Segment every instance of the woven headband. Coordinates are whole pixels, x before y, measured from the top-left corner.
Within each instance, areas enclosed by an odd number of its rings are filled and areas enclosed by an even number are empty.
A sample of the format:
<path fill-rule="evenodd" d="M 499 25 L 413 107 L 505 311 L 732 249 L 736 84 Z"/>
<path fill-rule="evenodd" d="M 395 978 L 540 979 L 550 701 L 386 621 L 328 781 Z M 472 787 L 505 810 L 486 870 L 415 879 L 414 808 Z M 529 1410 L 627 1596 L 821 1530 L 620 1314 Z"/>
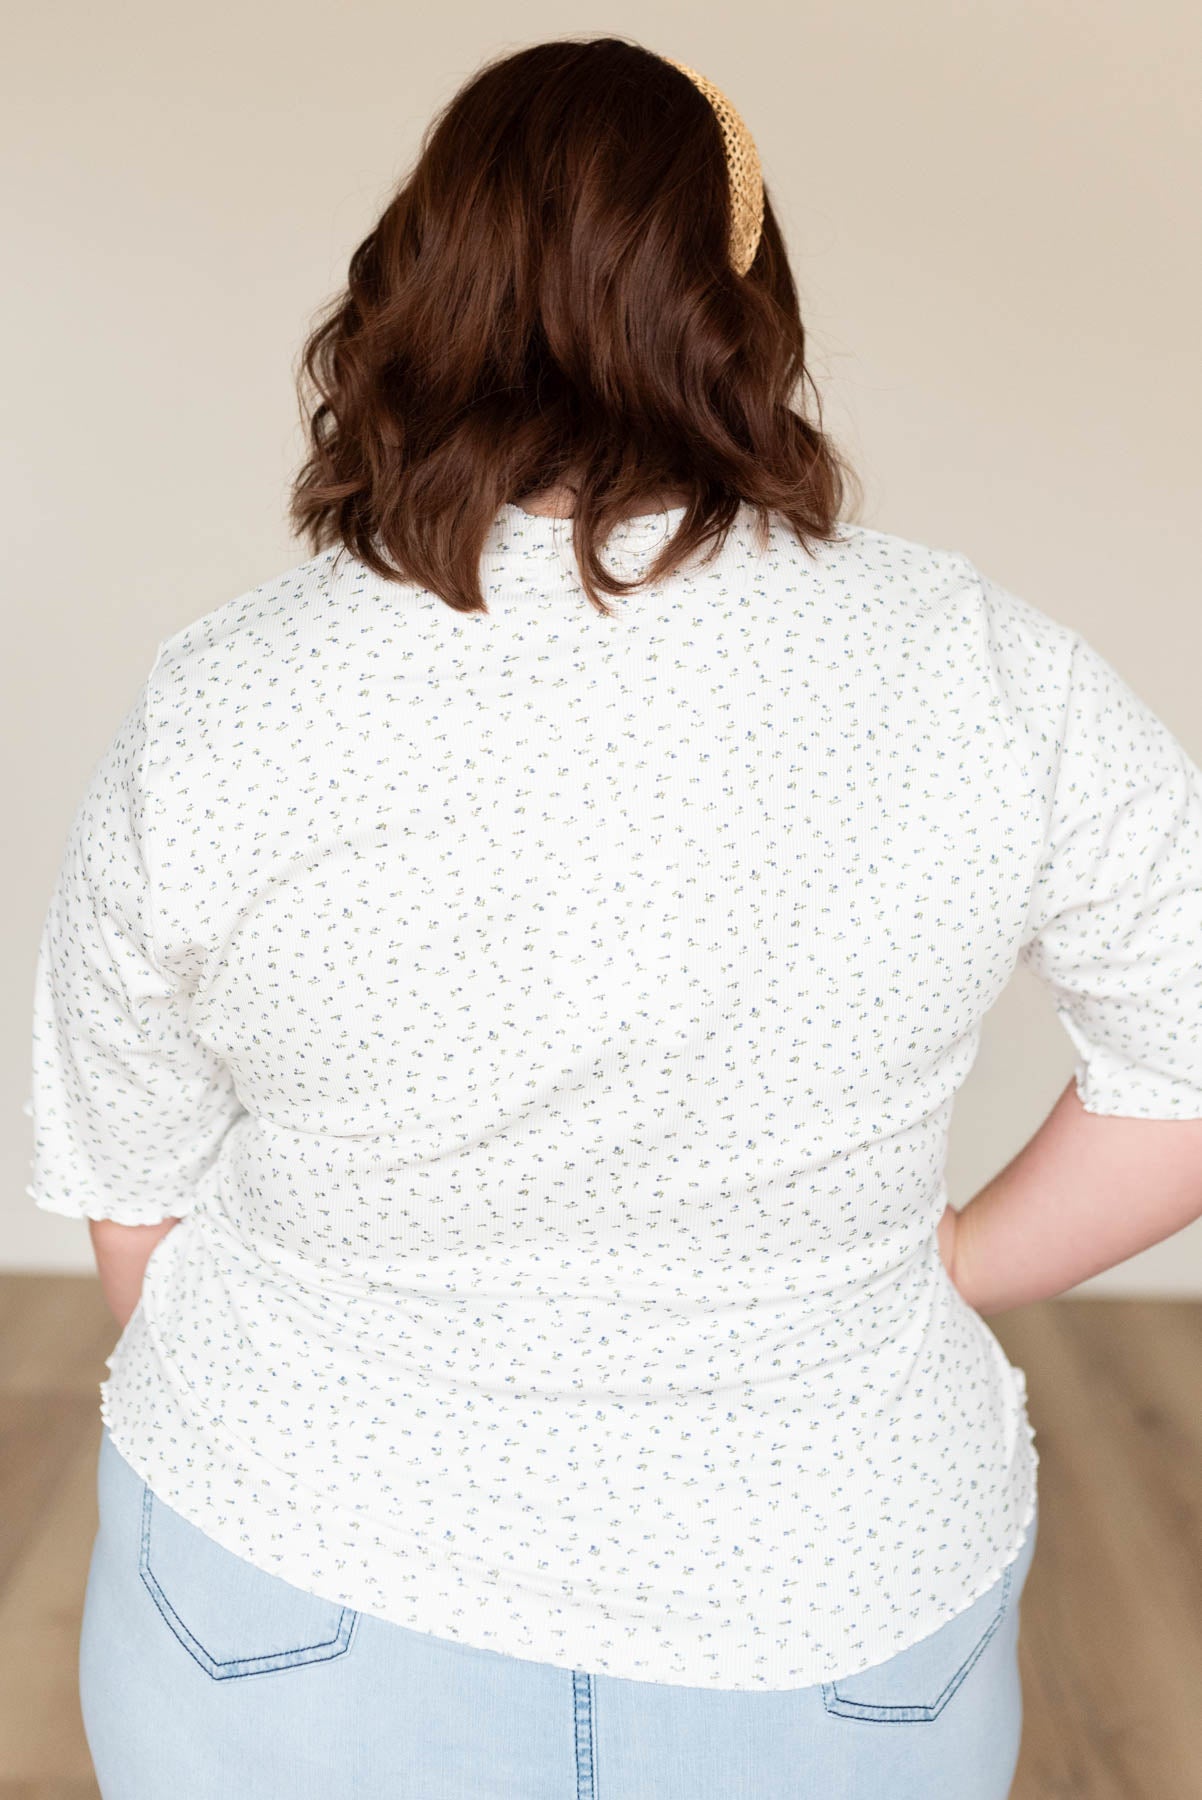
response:
<path fill-rule="evenodd" d="M 695 70 L 671 57 L 665 57 L 666 61 L 688 77 L 710 102 L 721 128 L 726 155 L 731 199 L 730 261 L 737 274 L 745 274 L 755 257 L 761 236 L 764 207 L 761 165 L 753 138 L 737 110 L 714 84 Z"/>

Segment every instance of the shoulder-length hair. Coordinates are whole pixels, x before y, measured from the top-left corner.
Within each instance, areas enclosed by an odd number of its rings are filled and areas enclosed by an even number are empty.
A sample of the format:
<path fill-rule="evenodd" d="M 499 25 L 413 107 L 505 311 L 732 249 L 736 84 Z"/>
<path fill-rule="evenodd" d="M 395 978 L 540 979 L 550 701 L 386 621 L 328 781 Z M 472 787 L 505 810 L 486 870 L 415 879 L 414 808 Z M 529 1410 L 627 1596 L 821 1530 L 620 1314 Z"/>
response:
<path fill-rule="evenodd" d="M 603 599 L 665 576 L 710 540 L 719 548 L 744 501 L 756 510 L 764 540 L 770 512 L 784 516 L 804 548 L 835 536 L 850 468 L 793 401 L 809 377 L 796 289 L 767 192 L 761 241 L 748 273 L 736 275 L 727 259 L 730 197 L 722 132 L 710 103 L 684 73 L 638 44 L 612 36 L 542 42 L 482 66 L 426 128 L 416 163 L 350 261 L 348 281 L 305 343 L 296 373 L 309 453 L 291 488 L 290 521 L 319 550 L 337 541 L 382 578 L 419 583 L 460 613 L 486 612 L 479 560 L 500 506 L 572 480 L 572 544 L 584 593 L 603 616 L 612 612 Z M 665 487 L 690 495 L 681 523 L 639 580 L 621 581 L 604 566 L 599 552 L 614 524 Z"/>

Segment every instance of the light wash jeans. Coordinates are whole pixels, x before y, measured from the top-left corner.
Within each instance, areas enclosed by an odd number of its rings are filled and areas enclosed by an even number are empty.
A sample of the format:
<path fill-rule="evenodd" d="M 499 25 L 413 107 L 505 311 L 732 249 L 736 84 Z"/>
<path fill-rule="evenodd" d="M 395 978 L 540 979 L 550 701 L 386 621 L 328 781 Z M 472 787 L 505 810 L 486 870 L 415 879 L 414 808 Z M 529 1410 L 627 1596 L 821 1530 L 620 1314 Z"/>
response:
<path fill-rule="evenodd" d="M 1019 1601 L 1034 1549 L 1037 1520 L 998 1583 L 956 1618 L 887 1662 L 846 1679 L 785 1691 L 718 1690 L 624 1679 L 518 1659 L 418 1632 L 313 1596 L 229 1553 L 156 1497 L 103 1431 L 98 1466 L 99 1525 L 88 1574 L 80 1648 L 80 1687 L 84 1724 L 103 1800 L 1007 1800 L 1017 1760 L 1023 1713 L 1017 1659 Z"/>

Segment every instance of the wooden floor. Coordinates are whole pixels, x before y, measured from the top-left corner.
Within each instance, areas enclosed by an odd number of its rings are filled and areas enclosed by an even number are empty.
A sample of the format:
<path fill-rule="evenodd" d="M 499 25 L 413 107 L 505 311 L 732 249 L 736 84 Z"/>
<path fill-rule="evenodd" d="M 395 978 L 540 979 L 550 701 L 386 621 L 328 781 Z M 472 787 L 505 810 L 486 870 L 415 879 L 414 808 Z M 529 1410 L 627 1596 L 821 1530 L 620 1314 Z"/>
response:
<path fill-rule="evenodd" d="M 1026 1371 L 1040 1462 L 1040 1520 L 1037 1550 L 1022 1602 L 1021 1660 L 1025 1708 L 1024 1748 L 1011 1800 L 1202 1800 L 1202 1302 L 1078 1299 L 1040 1303 L 988 1321 L 1012 1361 Z M 0 1283 L 0 1800 L 97 1800 L 79 1714 L 76 1675 L 80 1610 L 95 1523 L 95 1462 L 100 1430 L 97 1389 L 117 1334 L 94 1279 L 9 1275 Z"/>

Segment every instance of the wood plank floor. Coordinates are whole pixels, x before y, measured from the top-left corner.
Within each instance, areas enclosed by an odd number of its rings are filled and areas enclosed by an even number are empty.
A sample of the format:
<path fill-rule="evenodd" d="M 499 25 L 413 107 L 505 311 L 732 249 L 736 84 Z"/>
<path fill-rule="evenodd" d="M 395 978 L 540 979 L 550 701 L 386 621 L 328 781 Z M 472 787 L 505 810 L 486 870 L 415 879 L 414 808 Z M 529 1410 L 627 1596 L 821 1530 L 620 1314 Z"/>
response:
<path fill-rule="evenodd" d="M 1021 1657 L 1025 1713 L 1024 1744 L 1012 1800 L 1202 1800 L 1202 1302 L 1082 1299 L 1040 1303 L 989 1320 L 1011 1361 L 1026 1371 L 1040 1460 L 1040 1537 L 1022 1605 Z M 100 1431 L 97 1391 L 116 1333 L 94 1278 L 8 1275 L 0 1285 L 0 1800 L 98 1800 L 77 1706 L 76 1663 L 82 1597 L 95 1527 L 95 1461 Z"/>

